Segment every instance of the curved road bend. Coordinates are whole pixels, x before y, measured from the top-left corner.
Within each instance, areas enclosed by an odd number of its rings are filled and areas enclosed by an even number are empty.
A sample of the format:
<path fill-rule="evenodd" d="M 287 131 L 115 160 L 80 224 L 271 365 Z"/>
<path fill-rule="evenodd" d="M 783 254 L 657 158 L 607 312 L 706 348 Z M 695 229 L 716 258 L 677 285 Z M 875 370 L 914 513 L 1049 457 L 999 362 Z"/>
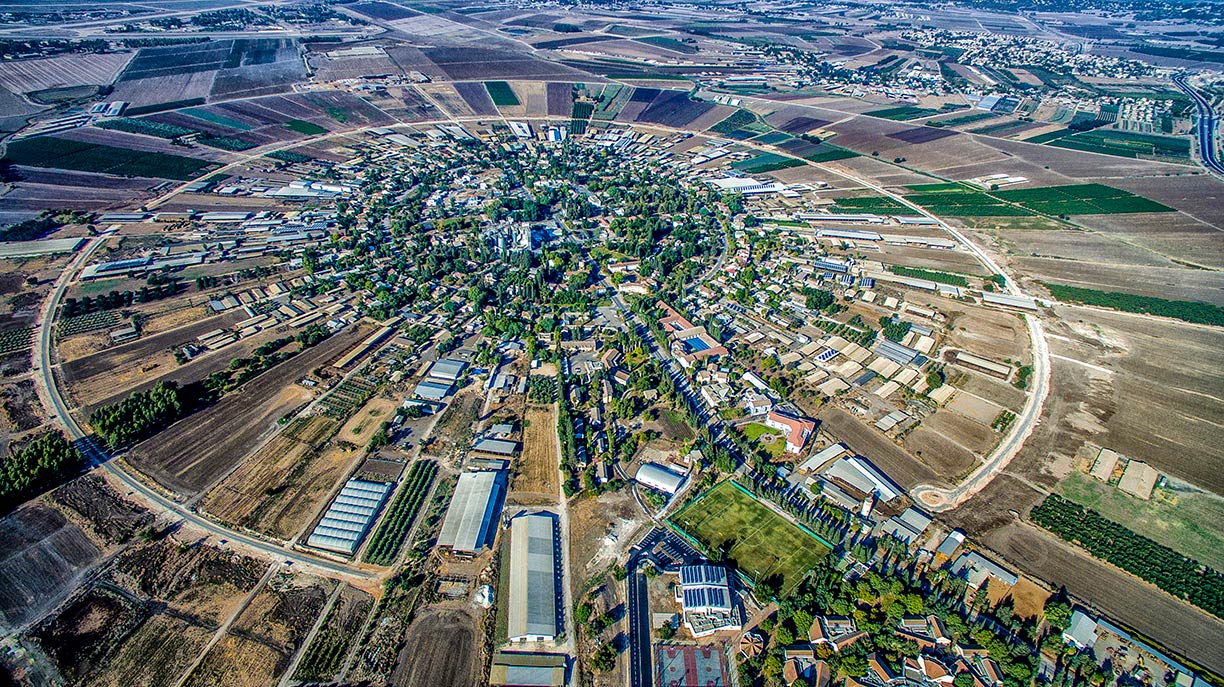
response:
<path fill-rule="evenodd" d="M 97 237 L 65 268 L 45 304 L 39 334 L 35 339 L 33 357 L 39 368 L 36 378 L 42 382 L 49 408 L 64 426 L 69 436 L 82 450 L 89 461 L 119 480 L 130 490 L 137 493 L 146 501 L 210 534 L 289 562 L 323 570 L 333 575 L 366 580 L 378 579 L 379 575 L 366 571 L 356 570 L 344 564 L 296 551 L 231 530 L 197 514 L 150 488 L 118 465 L 89 437 L 69 411 L 55 379 L 52 359 L 53 319 L 55 309 L 67 288 L 86 261 L 114 233 L 108 231 Z"/>
<path fill-rule="evenodd" d="M 1216 117 L 1210 103 L 1202 93 L 1188 84 L 1184 75 L 1179 75 L 1172 78 L 1173 83 L 1193 99 L 1197 106 L 1199 115 L 1197 132 L 1200 154 L 1203 163 L 1209 170 L 1224 176 L 1224 166 L 1217 157 L 1215 149 Z"/>

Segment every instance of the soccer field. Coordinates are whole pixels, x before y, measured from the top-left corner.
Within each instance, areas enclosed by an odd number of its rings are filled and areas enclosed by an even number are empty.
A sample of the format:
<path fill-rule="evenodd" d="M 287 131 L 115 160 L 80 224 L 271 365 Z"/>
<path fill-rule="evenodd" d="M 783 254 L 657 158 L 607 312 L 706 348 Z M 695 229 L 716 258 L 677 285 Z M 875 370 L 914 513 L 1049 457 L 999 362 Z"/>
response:
<path fill-rule="evenodd" d="M 713 555 L 725 549 L 729 558 L 735 561 L 739 570 L 755 581 L 774 575 L 780 575 L 782 594 L 790 593 L 808 572 L 829 552 L 829 548 L 814 536 L 784 518 L 745 492 L 728 479 L 717 485 L 695 501 L 688 504 L 671 518 L 672 523 L 697 540 Z"/>

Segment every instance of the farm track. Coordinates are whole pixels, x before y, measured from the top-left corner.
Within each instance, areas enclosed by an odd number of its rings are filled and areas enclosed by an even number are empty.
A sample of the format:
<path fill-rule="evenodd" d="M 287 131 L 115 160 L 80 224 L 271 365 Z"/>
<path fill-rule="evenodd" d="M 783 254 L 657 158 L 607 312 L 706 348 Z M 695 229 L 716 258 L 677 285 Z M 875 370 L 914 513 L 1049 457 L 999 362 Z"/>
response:
<path fill-rule="evenodd" d="M 183 687 L 211 650 L 227 633 L 233 624 L 262 590 L 277 571 L 278 566 L 273 562 L 269 567 L 256 585 L 218 628 L 193 662 L 175 683 L 175 687 Z"/>

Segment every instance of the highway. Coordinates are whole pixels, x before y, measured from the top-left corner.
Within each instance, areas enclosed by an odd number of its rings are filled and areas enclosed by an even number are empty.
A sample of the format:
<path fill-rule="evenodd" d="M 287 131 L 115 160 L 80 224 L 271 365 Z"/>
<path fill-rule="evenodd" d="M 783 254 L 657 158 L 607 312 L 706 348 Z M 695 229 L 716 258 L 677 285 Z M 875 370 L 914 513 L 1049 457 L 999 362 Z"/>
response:
<path fill-rule="evenodd" d="M 93 239 L 64 270 L 45 303 L 32 356 L 38 369 L 35 378 L 41 386 L 45 405 L 63 425 L 69 438 L 80 448 L 91 465 L 95 465 L 123 483 L 130 491 L 138 494 L 142 500 L 214 536 L 292 564 L 297 564 L 325 571 L 331 575 L 362 580 L 378 579 L 379 575 L 367 571 L 357 570 L 344 564 L 296 551 L 228 529 L 201 516 L 150 488 L 119 465 L 85 432 L 70 412 L 56 382 L 52 357 L 55 309 L 67 288 L 92 254 L 103 245 L 113 232 L 108 231 Z"/>
<path fill-rule="evenodd" d="M 1217 174 L 1224 176 L 1224 166 L 1217 157 L 1215 149 L 1216 117 L 1209 101 L 1196 89 L 1189 85 L 1184 74 L 1173 77 L 1173 83 L 1186 93 L 1195 101 L 1199 112 L 1197 134 L 1201 159 L 1204 165 Z"/>

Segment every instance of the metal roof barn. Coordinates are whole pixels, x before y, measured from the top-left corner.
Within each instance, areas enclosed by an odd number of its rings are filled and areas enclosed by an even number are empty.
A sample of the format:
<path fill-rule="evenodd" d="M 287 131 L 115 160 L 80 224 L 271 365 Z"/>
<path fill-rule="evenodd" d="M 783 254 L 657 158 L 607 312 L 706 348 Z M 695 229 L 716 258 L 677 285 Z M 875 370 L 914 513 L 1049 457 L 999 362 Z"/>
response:
<path fill-rule="evenodd" d="M 647 463 L 640 466 L 634 480 L 651 488 L 670 494 L 676 493 L 684 481 L 685 477 L 654 463 Z"/>
<path fill-rule="evenodd" d="M 550 513 L 536 513 L 515 518 L 511 524 L 509 601 L 508 612 L 508 637 L 510 641 L 550 641 L 557 635 L 556 606 L 558 582 L 556 561 L 558 548 L 554 516 Z"/>
<path fill-rule="evenodd" d="M 464 472 L 459 478 L 438 538 L 438 546 L 451 548 L 454 552 L 473 554 L 490 545 L 495 533 L 505 482 L 505 473 L 500 471 Z"/>

